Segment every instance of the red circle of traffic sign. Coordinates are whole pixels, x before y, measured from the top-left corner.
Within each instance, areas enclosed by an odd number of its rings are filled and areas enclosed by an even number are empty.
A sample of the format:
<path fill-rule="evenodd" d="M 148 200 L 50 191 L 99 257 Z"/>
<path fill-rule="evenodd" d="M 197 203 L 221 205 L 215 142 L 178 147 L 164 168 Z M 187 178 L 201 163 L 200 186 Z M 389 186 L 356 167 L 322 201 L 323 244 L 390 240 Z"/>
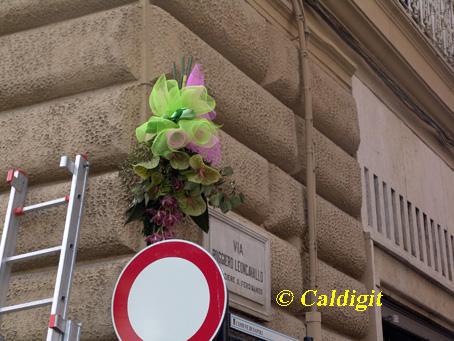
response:
<path fill-rule="evenodd" d="M 200 277 L 206 281 L 208 293 L 207 311 L 202 324 L 193 327 L 196 332 L 187 339 L 193 341 L 204 341 L 212 340 L 222 325 L 225 314 L 227 302 L 227 290 L 220 267 L 211 255 L 199 245 L 183 240 L 166 240 L 152 245 L 146 248 L 133 257 L 123 270 L 116 284 L 112 300 L 112 318 L 115 331 L 119 339 L 125 341 L 146 340 L 141 338 L 133 326 L 130 315 L 132 308 L 129 303 L 132 288 L 140 275 L 144 273 L 152 266 L 156 266 L 161 260 L 177 260 L 191 265 L 200 272 Z M 159 293 L 149 292 L 150 296 L 155 294 L 159 301 Z M 151 327 L 155 321 L 145 321 Z M 157 280 L 157 272 L 155 271 L 152 276 Z M 144 312 L 143 319 L 150 317 Z M 154 282 L 147 277 L 148 283 Z"/>

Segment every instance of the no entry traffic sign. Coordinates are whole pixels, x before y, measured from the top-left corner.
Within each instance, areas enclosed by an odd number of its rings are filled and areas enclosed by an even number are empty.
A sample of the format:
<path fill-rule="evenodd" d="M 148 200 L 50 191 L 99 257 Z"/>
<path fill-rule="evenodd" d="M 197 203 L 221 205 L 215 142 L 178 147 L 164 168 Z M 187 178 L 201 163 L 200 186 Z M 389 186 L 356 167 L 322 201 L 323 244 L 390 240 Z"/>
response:
<path fill-rule="evenodd" d="M 217 333 L 223 321 L 227 303 L 227 291 L 223 277 L 222 271 L 212 256 L 205 250 L 196 244 L 182 240 L 167 240 L 152 245 L 146 248 L 133 257 L 123 270 L 117 282 L 112 300 L 112 317 L 115 330 L 119 339 L 123 341 L 143 340 L 148 341 L 181 341 L 185 340 L 198 341 L 212 340 Z"/>

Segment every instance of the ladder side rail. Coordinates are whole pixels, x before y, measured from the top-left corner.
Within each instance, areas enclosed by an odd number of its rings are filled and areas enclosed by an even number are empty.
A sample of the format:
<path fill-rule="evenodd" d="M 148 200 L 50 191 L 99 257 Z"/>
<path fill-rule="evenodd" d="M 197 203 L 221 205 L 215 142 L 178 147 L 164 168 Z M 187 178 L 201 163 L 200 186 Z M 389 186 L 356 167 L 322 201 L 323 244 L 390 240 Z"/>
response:
<path fill-rule="evenodd" d="M 67 214 L 65 224 L 62 248 L 57 272 L 53 303 L 51 310 L 51 319 L 54 319 L 56 328 L 48 327 L 47 341 L 61 341 L 67 324 L 67 314 L 71 285 L 77 250 L 77 246 L 79 237 L 79 230 L 88 175 L 89 165 L 88 161 L 80 155 L 77 155 L 74 164 L 67 168 L 73 171 L 72 182 Z"/>
<path fill-rule="evenodd" d="M 0 308 L 5 306 L 9 286 L 9 282 L 11 271 L 11 265 L 7 260 L 7 258 L 13 256 L 16 250 L 16 246 L 18 231 L 19 219 L 15 216 L 14 211 L 15 208 L 24 206 L 27 191 L 28 179 L 20 170 L 14 170 L 10 179 L 8 179 L 11 183 L 11 190 L 7 207 L 1 241 L 0 244 Z"/>

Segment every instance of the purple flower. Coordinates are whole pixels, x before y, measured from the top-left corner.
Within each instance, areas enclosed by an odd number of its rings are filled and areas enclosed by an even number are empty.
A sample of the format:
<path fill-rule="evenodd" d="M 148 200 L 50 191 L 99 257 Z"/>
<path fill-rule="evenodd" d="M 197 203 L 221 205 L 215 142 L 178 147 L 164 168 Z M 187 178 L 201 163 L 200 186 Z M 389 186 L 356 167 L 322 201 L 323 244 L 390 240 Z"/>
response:
<path fill-rule="evenodd" d="M 166 211 L 162 210 L 158 210 L 160 211 L 157 211 L 155 215 L 154 215 L 152 219 L 155 224 L 159 226 L 163 225 L 163 222 L 167 215 Z"/>
<path fill-rule="evenodd" d="M 164 226 L 169 229 L 170 228 L 174 227 L 176 224 L 181 222 L 183 218 L 183 215 L 178 211 L 177 211 L 172 214 L 168 214 L 164 220 L 163 223 Z"/>
<path fill-rule="evenodd" d="M 167 195 L 161 199 L 161 205 L 165 208 L 172 210 L 176 209 L 177 207 L 177 201 L 174 197 Z"/>
<path fill-rule="evenodd" d="M 174 238 L 175 236 L 174 232 L 172 231 L 167 230 L 160 233 L 158 232 L 156 232 L 150 235 L 145 238 L 145 242 L 149 245 L 156 243 L 163 240 L 170 239 Z"/>
<path fill-rule="evenodd" d="M 153 208 L 148 208 L 150 209 L 146 209 L 146 213 L 149 217 L 153 218 L 157 212 L 157 210 Z"/>
<path fill-rule="evenodd" d="M 178 179 L 172 179 L 172 186 L 174 187 L 175 191 L 178 191 L 184 187 L 184 184 L 182 180 Z"/>
<path fill-rule="evenodd" d="M 171 239 L 175 237 L 175 233 L 173 231 L 167 230 L 169 231 L 165 231 L 164 234 L 164 239 Z"/>
<path fill-rule="evenodd" d="M 146 237 L 145 240 L 148 246 L 149 245 L 150 245 L 160 241 L 164 239 L 162 234 L 154 233 L 153 234 Z"/>

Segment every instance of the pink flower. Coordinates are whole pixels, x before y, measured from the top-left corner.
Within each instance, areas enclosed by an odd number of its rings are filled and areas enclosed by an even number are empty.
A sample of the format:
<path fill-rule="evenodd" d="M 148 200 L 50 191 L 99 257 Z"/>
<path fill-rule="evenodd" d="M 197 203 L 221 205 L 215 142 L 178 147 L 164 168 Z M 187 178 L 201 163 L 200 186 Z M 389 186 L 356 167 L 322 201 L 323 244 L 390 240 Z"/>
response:
<path fill-rule="evenodd" d="M 180 129 L 169 129 L 166 134 L 167 140 L 167 145 L 172 149 L 179 149 L 187 145 L 188 141 L 188 136 L 184 130 Z"/>
<path fill-rule="evenodd" d="M 219 140 L 211 147 L 209 148 L 200 147 L 190 142 L 187 146 L 188 149 L 196 153 L 200 154 L 205 161 L 210 163 L 212 166 L 216 166 L 220 164 L 221 158 L 221 146 Z"/>

